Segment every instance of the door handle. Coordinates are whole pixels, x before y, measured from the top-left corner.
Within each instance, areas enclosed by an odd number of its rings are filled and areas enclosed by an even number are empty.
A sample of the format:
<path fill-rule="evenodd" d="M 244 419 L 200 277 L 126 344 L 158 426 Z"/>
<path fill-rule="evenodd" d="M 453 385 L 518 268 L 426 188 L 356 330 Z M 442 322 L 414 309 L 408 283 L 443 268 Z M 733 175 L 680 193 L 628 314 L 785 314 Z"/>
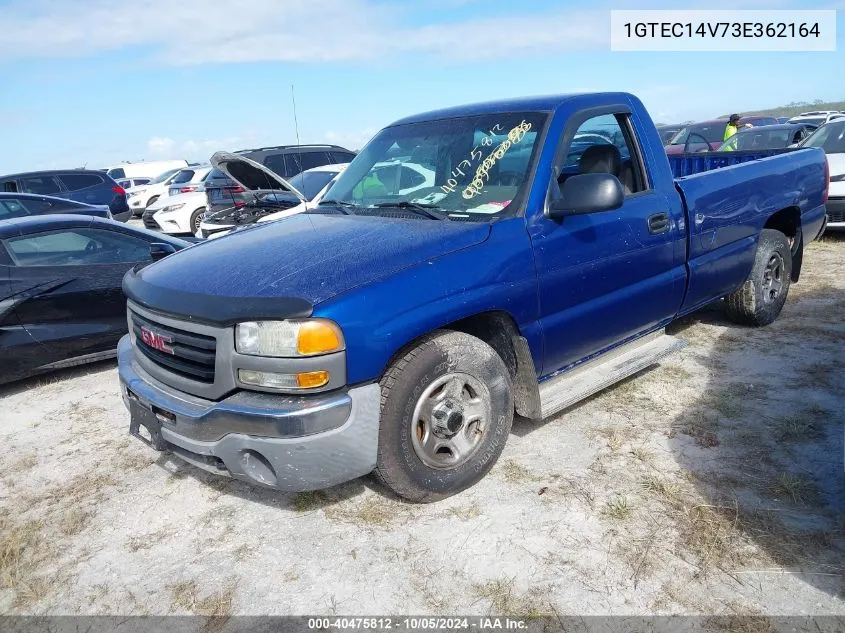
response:
<path fill-rule="evenodd" d="M 649 216 L 648 221 L 648 229 L 650 234 L 658 234 L 666 232 L 670 229 L 671 225 L 669 215 L 664 212 L 663 213 L 659 213 Z"/>

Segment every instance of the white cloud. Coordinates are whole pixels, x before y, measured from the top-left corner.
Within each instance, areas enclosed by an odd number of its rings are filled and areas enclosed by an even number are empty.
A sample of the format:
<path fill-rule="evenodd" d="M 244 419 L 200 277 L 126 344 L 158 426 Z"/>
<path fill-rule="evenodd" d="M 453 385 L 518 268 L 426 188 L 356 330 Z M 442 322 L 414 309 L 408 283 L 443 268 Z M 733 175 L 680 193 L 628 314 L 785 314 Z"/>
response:
<path fill-rule="evenodd" d="M 174 140 L 166 137 L 152 137 L 147 142 L 147 149 L 153 154 L 165 154 L 171 151 L 176 143 Z"/>
<path fill-rule="evenodd" d="M 196 64 L 214 62 L 279 61 L 311 62 L 353 60 L 378 60 L 401 55 L 433 54 L 451 60 L 473 60 L 505 57 L 532 51 L 552 52 L 607 47 L 610 17 L 607 11 L 558 10 L 550 12 L 447 21 L 438 9 L 429 11 L 421 26 L 407 27 L 409 7 L 399 3 L 377 3 L 373 0 L 243 0 L 235 6 L 228 0 L 137 0 L 123 4 L 116 11 L 112 0 L 11 0 L 0 13 L 0 58 L 80 55 L 131 48 L 169 63 Z M 439 3 L 448 9 L 448 1 Z"/>

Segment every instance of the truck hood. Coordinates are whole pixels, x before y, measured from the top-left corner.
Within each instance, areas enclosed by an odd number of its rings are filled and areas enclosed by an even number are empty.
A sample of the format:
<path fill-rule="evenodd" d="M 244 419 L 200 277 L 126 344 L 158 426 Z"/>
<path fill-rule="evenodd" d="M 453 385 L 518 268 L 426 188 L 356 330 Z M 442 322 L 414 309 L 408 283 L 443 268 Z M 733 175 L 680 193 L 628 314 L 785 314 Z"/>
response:
<path fill-rule="evenodd" d="M 306 202 L 305 197 L 287 181 L 273 171 L 254 161 L 238 154 L 227 152 L 216 152 L 210 159 L 211 164 L 247 190 L 252 191 L 286 191 L 291 193 L 301 201 Z"/>
<path fill-rule="evenodd" d="M 232 323 L 246 319 L 307 317 L 311 307 L 336 295 L 387 277 L 403 269 L 482 243 L 490 235 L 490 224 L 361 216 L 329 215 L 306 213 L 275 222 L 235 231 L 224 239 L 208 241 L 166 258 L 139 271 L 130 271 L 124 279 L 124 290 L 129 298 L 150 308 L 214 323 Z"/>

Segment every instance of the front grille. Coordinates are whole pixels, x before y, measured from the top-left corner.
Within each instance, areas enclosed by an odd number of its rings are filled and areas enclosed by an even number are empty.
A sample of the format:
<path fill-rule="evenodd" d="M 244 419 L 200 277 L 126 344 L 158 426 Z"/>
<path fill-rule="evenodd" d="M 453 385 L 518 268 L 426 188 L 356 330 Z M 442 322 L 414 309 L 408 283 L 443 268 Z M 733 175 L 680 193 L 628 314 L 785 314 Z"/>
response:
<path fill-rule="evenodd" d="M 131 312 L 132 329 L 135 337 L 136 349 L 152 362 L 168 371 L 189 379 L 208 384 L 215 383 L 216 338 L 186 331 L 157 323 Z M 157 335 L 170 339 L 166 344 L 173 352 L 172 354 L 158 350 L 144 342 L 142 334 L 142 327 Z"/>
<path fill-rule="evenodd" d="M 143 223 L 146 228 L 154 230 L 159 230 L 160 228 L 157 222 L 153 219 L 154 212 L 147 210 L 145 210 L 142 216 Z"/>
<path fill-rule="evenodd" d="M 828 222 L 839 223 L 845 222 L 845 198 L 839 199 L 829 199 L 826 211 L 828 218 Z"/>

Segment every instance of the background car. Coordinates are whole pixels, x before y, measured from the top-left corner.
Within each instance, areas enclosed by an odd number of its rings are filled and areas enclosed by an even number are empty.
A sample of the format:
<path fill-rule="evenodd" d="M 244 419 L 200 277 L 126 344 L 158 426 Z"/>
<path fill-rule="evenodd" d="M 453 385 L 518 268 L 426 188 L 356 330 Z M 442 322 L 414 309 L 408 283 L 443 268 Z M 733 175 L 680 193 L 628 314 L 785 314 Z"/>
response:
<path fill-rule="evenodd" d="M 14 219 L 0 223 L 0 372 L 0 384 L 45 371 L 113 357 L 120 337 L 127 332 L 126 301 L 121 289 L 123 275 L 135 265 L 150 263 L 154 258 L 188 247 L 189 242 L 99 218 L 68 215 L 49 215 Z"/>
<path fill-rule="evenodd" d="M 21 217 L 52 214 L 69 214 L 86 215 L 112 219 L 112 215 L 107 205 L 90 205 L 70 200 L 33 194 L 17 193 L 6 193 L 0 192 L 0 221 Z"/>
<path fill-rule="evenodd" d="M 811 112 L 803 113 L 797 116 L 790 118 L 787 122 L 791 124 L 800 124 L 820 126 L 835 120 L 845 119 L 845 113 L 833 111 L 819 111 L 817 112 Z"/>
<path fill-rule="evenodd" d="M 776 117 L 778 124 L 783 124 L 788 122 L 790 117 Z"/>
<path fill-rule="evenodd" d="M 671 139 L 680 131 L 685 127 L 680 124 L 676 125 L 666 125 L 656 126 L 662 142 L 664 145 L 668 144 Z"/>
<path fill-rule="evenodd" d="M 101 171 L 77 169 L 75 170 L 57 170 L 30 172 L 0 176 L 0 191 L 30 193 L 58 197 L 94 205 L 107 205 L 115 220 L 126 222 L 130 217 L 131 213 L 127 200 L 126 191 L 109 176 Z"/>
<path fill-rule="evenodd" d="M 185 193 L 195 192 L 201 189 L 211 170 L 211 165 L 201 165 L 192 167 L 184 168 L 170 181 L 168 189 L 168 195 L 172 196 Z"/>
<path fill-rule="evenodd" d="M 130 188 L 149 184 L 153 177 L 140 177 L 138 178 L 125 178 L 116 180 L 117 184 L 125 189 L 130 189 Z"/>
<path fill-rule="evenodd" d="M 295 214 L 317 205 L 340 173 L 347 167 L 348 163 L 319 166 L 305 171 L 291 178 L 287 182 L 301 194 L 305 202 L 285 192 L 267 192 L 259 194 L 257 202 L 216 212 L 212 217 L 206 216 L 195 235 L 196 237 L 213 239 L 230 233 L 234 228 L 260 222 L 275 220 Z"/>
<path fill-rule="evenodd" d="M 282 178 L 290 178 L 303 171 L 323 165 L 349 163 L 354 157 L 355 153 L 337 145 L 288 145 L 236 151 L 231 153 L 243 156 L 265 167 Z M 236 206 L 246 204 L 253 196 L 245 193 L 244 189 L 220 170 L 214 170 L 205 183 L 208 213 L 212 213 Z M 255 191 L 261 187 L 254 186 Z"/>
<path fill-rule="evenodd" d="M 757 151 L 771 149 L 783 149 L 797 144 L 812 133 L 813 128 L 802 125 L 781 124 L 755 127 L 740 130 L 721 145 L 718 151 L 722 152 L 731 151 Z"/>
<path fill-rule="evenodd" d="M 170 184 L 182 170 L 181 168 L 167 170 L 153 179 L 146 185 L 131 188 L 127 190 L 128 203 L 132 212 L 132 216 L 141 215 L 146 208 L 158 200 L 160 197 L 169 195 L 169 188 Z"/>
<path fill-rule="evenodd" d="M 825 152 L 828 164 L 830 183 L 828 198 L 826 205 L 827 229 L 845 230 L 845 118 L 839 118 L 832 121 L 820 127 L 801 143 L 799 147 L 821 147 Z"/>
<path fill-rule="evenodd" d="M 199 230 L 200 224 L 206 213 L 206 200 L 204 191 L 195 191 L 162 198 L 144 212 L 143 218 L 144 226 L 150 230 L 158 230 L 171 235 L 192 235 Z"/>
<path fill-rule="evenodd" d="M 728 122 L 727 116 L 721 118 L 699 122 L 685 127 L 674 136 L 665 147 L 668 154 L 693 153 L 697 152 L 716 151 L 724 141 L 725 128 Z M 750 115 L 741 118 L 740 123 L 755 126 L 770 125 L 777 124 L 777 120 L 773 117 Z"/>
<path fill-rule="evenodd" d="M 127 162 L 101 169 L 100 171 L 107 173 L 110 177 L 115 179 L 139 177 L 147 177 L 152 178 L 161 173 L 167 170 L 181 168 L 189 166 L 189 164 L 186 160 L 179 159 L 175 160 Z"/>

